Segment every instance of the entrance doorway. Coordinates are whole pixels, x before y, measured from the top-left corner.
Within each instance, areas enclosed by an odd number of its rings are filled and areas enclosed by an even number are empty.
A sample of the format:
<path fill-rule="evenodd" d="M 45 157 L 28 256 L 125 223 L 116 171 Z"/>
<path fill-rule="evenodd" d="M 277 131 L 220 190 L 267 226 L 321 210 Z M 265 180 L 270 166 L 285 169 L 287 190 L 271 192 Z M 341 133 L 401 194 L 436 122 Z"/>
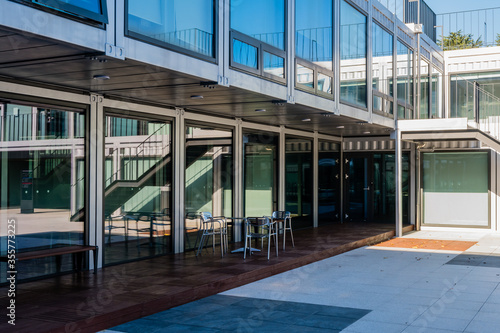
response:
<path fill-rule="evenodd" d="M 386 153 L 346 153 L 344 156 L 344 221 L 391 223 L 395 223 L 395 182 L 396 178 L 395 169 L 395 155 Z M 403 154 L 403 223 L 408 223 L 409 175 L 408 154 Z"/>

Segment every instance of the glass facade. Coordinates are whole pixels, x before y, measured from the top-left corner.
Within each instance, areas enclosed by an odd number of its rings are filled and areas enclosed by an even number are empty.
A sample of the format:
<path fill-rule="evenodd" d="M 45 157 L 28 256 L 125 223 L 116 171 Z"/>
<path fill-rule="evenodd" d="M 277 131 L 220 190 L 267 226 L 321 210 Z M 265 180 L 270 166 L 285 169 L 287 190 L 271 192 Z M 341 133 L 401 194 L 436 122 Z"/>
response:
<path fill-rule="evenodd" d="M 172 211 L 172 170 L 171 123 L 164 121 L 152 121 L 136 118 L 130 118 L 108 115 L 106 119 L 105 158 L 105 183 L 104 196 L 105 234 L 104 263 L 108 265 L 172 252 L 172 227 L 171 223 Z"/>
<path fill-rule="evenodd" d="M 192 0 L 188 1 L 180 0 L 149 0 L 146 7 L 144 1 L 136 0 L 128 0 L 127 17 L 127 26 L 129 34 L 140 39 L 146 39 L 153 42 L 166 44 L 205 56 L 210 57 L 215 57 L 214 36 L 215 17 L 214 0 Z"/>
<path fill-rule="evenodd" d="M 432 67 L 431 82 L 431 118 L 442 118 L 443 110 L 443 74 L 434 67 Z"/>
<path fill-rule="evenodd" d="M 483 73 L 466 74 L 454 75 L 450 75 L 450 115 L 452 118 L 461 117 L 466 117 L 469 119 L 475 119 L 474 108 L 474 81 L 477 85 L 479 90 L 479 106 L 481 111 L 480 116 L 480 120 L 488 116 L 489 110 L 494 110 L 489 114 L 492 116 L 496 115 L 496 111 L 500 105 L 499 98 L 500 100 L 500 72 L 485 72 Z"/>
<path fill-rule="evenodd" d="M 319 225 L 331 223 L 337 221 L 339 221 L 341 212 L 340 207 L 340 144 L 326 141 L 319 141 L 318 164 L 318 191 L 318 221 Z"/>
<path fill-rule="evenodd" d="M 295 0 L 296 24 L 296 56 L 329 70 L 333 70 L 333 12 L 331 0 L 318 0 L 314 1 L 306 0 Z"/>
<path fill-rule="evenodd" d="M 231 24 L 231 29 L 273 46 L 281 50 L 285 49 L 285 0 L 231 0 Z"/>
<path fill-rule="evenodd" d="M 228 130 L 200 127 L 195 125 L 186 127 L 185 184 L 185 250 L 196 248 L 200 229 L 200 212 L 208 212 L 215 216 L 224 216 L 229 217 L 233 216 L 232 206 L 233 202 L 232 190 L 233 178 L 232 137 L 232 132 Z"/>
<path fill-rule="evenodd" d="M 0 123 L 3 136 L 0 140 L 4 143 L 0 149 L 0 216 L 6 225 L 7 220 L 15 220 L 15 231 L 17 252 L 28 252 L 58 247 L 84 244 L 85 222 L 85 188 L 86 184 L 85 171 L 85 143 L 84 132 L 79 131 L 85 123 L 85 113 L 74 110 L 70 111 L 63 108 L 43 108 L 31 105 L 6 104 L 1 107 Z M 73 265 L 71 255 L 64 255 L 60 262 L 54 257 L 43 258 L 18 262 L 16 266 L 19 280 L 72 270 Z M 0 255 L 7 255 L 7 228 L 0 228 Z M 0 283 L 6 281 L 6 265 L 1 263 Z"/>
<path fill-rule="evenodd" d="M 341 101 L 364 108 L 367 108 L 367 82 L 366 78 L 367 60 L 367 17 L 345 1 L 341 1 L 340 26 L 341 81 L 340 86 Z"/>
<path fill-rule="evenodd" d="M 108 23 L 107 14 L 107 8 L 105 0 L 37 0 L 33 0 L 29 2 L 34 2 L 50 8 L 56 10 L 65 12 L 76 15 L 82 17 L 88 18 L 104 23 Z"/>
<path fill-rule="evenodd" d="M 423 224 L 461 226 L 472 226 L 487 227 L 489 223 L 489 163 L 488 152 L 442 152 L 438 153 L 423 153 L 423 205 L 424 209 Z"/>
<path fill-rule="evenodd" d="M 277 187 L 278 177 L 277 172 L 278 168 L 277 155 L 279 137 L 275 134 L 263 132 L 257 133 L 244 133 L 244 171 L 244 216 L 248 217 L 271 216 L 272 212 L 277 210 Z"/>
<path fill-rule="evenodd" d="M 404 44 L 398 40 L 397 43 L 397 89 L 398 111 L 398 119 L 413 119 L 413 52 Z"/>
<path fill-rule="evenodd" d="M 430 99 L 430 87 L 429 64 L 425 61 L 421 59 L 420 66 L 420 114 L 419 119 L 429 119 L 430 103 L 429 105 Z"/>
<path fill-rule="evenodd" d="M 293 228 L 310 227 L 313 225 L 312 215 L 313 201 L 313 180 L 312 176 L 313 172 L 312 140 L 298 138 L 286 137 L 285 162 L 285 210 L 291 212 Z"/>
<path fill-rule="evenodd" d="M 235 1 L 231 1 L 230 24 L 231 30 L 231 66 L 281 83 L 285 83 L 285 60 L 286 56 L 285 47 L 285 10 L 286 8 L 284 0 L 259 0 L 255 1 L 245 0 L 239 0 Z"/>
<path fill-rule="evenodd" d="M 393 48 L 393 36 L 380 26 L 375 23 L 371 26 L 373 27 L 372 38 L 373 64 L 372 62 L 373 79 L 372 86 L 374 91 L 373 110 L 384 113 L 393 114 Z"/>

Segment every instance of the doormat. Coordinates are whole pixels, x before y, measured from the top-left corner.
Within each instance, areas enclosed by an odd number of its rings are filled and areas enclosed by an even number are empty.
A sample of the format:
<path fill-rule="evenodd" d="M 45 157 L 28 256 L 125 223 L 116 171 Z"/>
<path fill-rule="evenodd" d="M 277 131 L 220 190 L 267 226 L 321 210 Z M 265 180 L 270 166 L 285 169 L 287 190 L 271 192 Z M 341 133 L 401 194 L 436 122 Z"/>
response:
<path fill-rule="evenodd" d="M 444 250 L 457 251 L 464 251 L 468 249 L 478 242 L 466 241 L 446 240 L 424 239 L 406 238 L 400 237 L 402 238 L 396 238 L 380 243 L 374 246 L 416 249 Z"/>

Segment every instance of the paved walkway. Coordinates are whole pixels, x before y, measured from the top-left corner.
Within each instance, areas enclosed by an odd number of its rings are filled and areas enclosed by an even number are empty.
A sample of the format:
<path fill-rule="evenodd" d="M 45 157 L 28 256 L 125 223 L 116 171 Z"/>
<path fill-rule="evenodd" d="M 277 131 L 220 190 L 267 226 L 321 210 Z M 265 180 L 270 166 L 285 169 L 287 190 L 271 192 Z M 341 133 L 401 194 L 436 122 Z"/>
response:
<path fill-rule="evenodd" d="M 109 329 L 115 332 L 221 332 L 225 331 L 242 332 L 420 332 L 498 332 L 500 325 L 500 235 L 474 232 L 460 233 L 420 231 L 405 235 L 410 239 L 453 240 L 472 242 L 465 251 L 443 250 L 387 246 L 376 246 L 364 247 L 261 280 L 215 295 Z"/>

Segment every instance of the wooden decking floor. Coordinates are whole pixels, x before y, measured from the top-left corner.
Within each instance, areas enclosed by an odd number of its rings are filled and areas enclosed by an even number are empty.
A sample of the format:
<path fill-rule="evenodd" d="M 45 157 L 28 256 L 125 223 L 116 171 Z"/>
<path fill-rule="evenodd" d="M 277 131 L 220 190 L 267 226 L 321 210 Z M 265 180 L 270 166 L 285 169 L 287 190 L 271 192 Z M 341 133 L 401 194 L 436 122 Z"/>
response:
<path fill-rule="evenodd" d="M 6 321 L 6 313 L 1 314 L 5 318 L 0 323 L 0 332 L 94 332 L 108 328 L 242 285 L 345 252 L 359 247 L 384 241 L 394 236 L 394 226 L 378 224 L 334 224 L 313 229 L 299 230 L 294 231 L 295 241 L 295 248 L 287 241 L 286 251 L 282 250 L 281 243 L 278 258 L 272 250 L 271 259 L 267 261 L 267 251 L 256 253 L 244 260 L 242 253 L 229 254 L 221 258 L 219 251 L 204 250 L 198 258 L 191 252 L 183 254 L 165 256 L 99 269 L 96 275 L 89 271 L 64 275 L 32 282 L 18 284 L 15 300 L 16 308 L 16 326 L 9 325 Z M 0 289 L 1 308 L 5 312 L 9 299 L 7 286 Z M 240 244 L 230 244 L 230 250 L 242 246 Z"/>

